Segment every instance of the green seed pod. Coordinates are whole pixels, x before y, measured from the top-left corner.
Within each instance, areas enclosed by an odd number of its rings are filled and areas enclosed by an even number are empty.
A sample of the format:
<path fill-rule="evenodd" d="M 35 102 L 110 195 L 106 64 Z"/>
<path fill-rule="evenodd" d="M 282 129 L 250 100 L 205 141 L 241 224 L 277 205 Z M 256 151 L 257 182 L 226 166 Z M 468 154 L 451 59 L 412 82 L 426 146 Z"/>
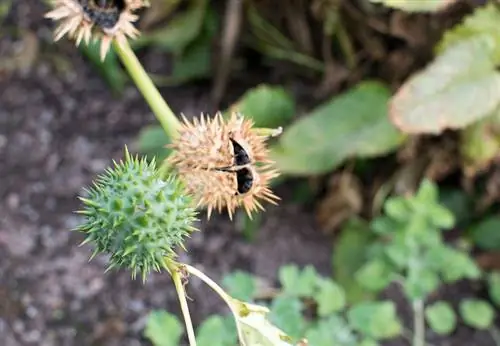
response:
<path fill-rule="evenodd" d="M 196 220 L 196 212 L 191 199 L 185 192 L 182 183 L 172 176 L 164 180 L 159 178 L 154 160 L 149 163 L 144 159 L 132 158 L 125 147 L 125 161 L 114 162 L 114 166 L 98 177 L 90 189 L 85 189 L 87 197 L 80 197 L 85 206 L 79 213 L 85 216 L 85 222 L 76 229 L 86 233 L 87 237 L 83 243 L 91 243 L 96 247 L 91 258 L 100 252 L 111 255 L 109 269 L 117 267 L 126 267 L 131 270 L 133 279 L 139 272 L 144 282 L 151 269 L 158 271 L 165 267 L 165 258 L 174 258 L 177 245 L 184 248 L 183 241 L 196 229 L 193 225 Z"/>

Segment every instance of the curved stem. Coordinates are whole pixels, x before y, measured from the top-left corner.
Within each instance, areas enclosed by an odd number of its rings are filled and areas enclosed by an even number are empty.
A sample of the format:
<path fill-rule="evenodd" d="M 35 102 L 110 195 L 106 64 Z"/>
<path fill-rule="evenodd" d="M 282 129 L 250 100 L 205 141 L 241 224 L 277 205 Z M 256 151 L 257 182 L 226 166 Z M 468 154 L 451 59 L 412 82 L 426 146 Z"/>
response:
<path fill-rule="evenodd" d="M 128 42 L 121 44 L 114 42 L 113 43 L 114 48 L 134 82 L 148 103 L 167 135 L 171 138 L 177 136 L 180 123 L 175 115 L 157 89 L 132 50 Z"/>
<path fill-rule="evenodd" d="M 211 279 L 205 274 L 199 270 L 187 264 L 183 264 L 188 273 L 192 274 L 200 279 L 204 282 L 218 294 L 228 305 L 231 309 L 232 310 L 233 310 L 232 305 L 232 299 L 216 282 Z"/>
<path fill-rule="evenodd" d="M 187 334 L 190 346 L 197 346 L 196 341 L 194 329 L 191 318 L 188 305 L 187 303 L 186 294 L 182 280 L 181 273 L 180 275 L 181 270 L 180 266 L 175 264 L 171 260 L 167 259 L 165 261 L 166 265 L 174 283 L 179 300 L 184 320 L 186 327 Z"/>

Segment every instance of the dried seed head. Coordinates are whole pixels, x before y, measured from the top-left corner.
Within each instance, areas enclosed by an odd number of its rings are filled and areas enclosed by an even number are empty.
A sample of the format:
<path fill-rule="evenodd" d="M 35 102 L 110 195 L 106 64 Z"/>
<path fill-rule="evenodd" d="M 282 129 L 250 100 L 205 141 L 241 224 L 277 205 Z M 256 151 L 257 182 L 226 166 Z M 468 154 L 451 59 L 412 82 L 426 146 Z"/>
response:
<path fill-rule="evenodd" d="M 139 35 L 139 31 L 135 28 L 133 24 L 139 17 L 133 12 L 149 4 L 143 0 L 53 0 L 53 5 L 54 9 L 46 14 L 45 17 L 60 22 L 54 33 L 54 40 L 57 41 L 66 35 L 75 40 L 77 47 L 83 40 L 88 45 L 91 38 L 101 39 L 101 59 L 104 60 L 105 56 L 109 49 L 112 41 L 115 40 L 120 44 L 124 44 L 128 37 L 135 38 Z"/>
<path fill-rule="evenodd" d="M 210 119 L 203 116 L 190 122 L 184 118 L 184 123 L 180 130 L 179 135 L 170 146 L 174 151 L 168 159 L 170 164 L 176 167 L 180 179 L 184 180 L 187 189 L 193 195 L 199 206 L 206 207 L 210 218 L 212 210 L 217 209 L 220 213 L 224 207 L 232 218 L 236 208 L 242 206 L 250 217 L 258 209 L 264 210 L 260 200 L 275 204 L 278 199 L 268 187 L 271 180 L 279 175 L 269 157 L 266 142 L 268 137 L 260 134 L 253 128 L 253 122 L 234 112 L 228 120 L 224 119 L 219 112 L 214 118 Z"/>

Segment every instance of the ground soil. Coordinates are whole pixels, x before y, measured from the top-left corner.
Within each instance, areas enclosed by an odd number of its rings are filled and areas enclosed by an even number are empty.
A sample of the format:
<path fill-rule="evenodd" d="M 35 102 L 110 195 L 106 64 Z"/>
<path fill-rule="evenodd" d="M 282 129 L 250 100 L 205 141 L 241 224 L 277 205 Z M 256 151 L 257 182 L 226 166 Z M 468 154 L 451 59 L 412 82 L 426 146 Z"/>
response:
<path fill-rule="evenodd" d="M 75 196 L 114 159 L 120 158 L 124 144 L 132 145 L 141 127 L 154 122 L 151 112 L 134 87 L 130 85 L 121 97 L 115 97 L 93 68 L 66 41 L 56 45 L 51 44 L 51 26 L 42 17 L 44 6 L 32 0 L 27 0 L 14 5 L 6 23 L 35 32 L 40 44 L 40 54 L 30 70 L 0 74 L 0 346 L 31 345 L 110 345 L 135 346 L 149 344 L 141 337 L 146 315 L 155 307 L 177 312 L 178 304 L 168 274 L 153 274 L 145 284 L 130 279 L 130 274 L 124 271 L 104 273 L 107 261 L 102 255 L 89 262 L 90 247 L 77 245 L 83 240 L 82 234 L 68 231 L 79 223 L 79 217 L 72 212 L 80 206 Z M 320 232 L 310 207 L 287 201 L 292 192 L 289 186 L 282 186 L 277 192 L 286 201 L 278 207 L 270 207 L 263 217 L 262 224 L 253 242 L 246 241 L 237 226 L 224 215 L 201 221 L 200 229 L 187 244 L 188 252 L 181 255 L 182 260 L 197 266 L 215 279 L 235 269 L 248 270 L 273 282 L 280 265 L 287 263 L 312 264 L 326 276 L 331 272 L 330 260 L 333 240 Z M 199 114 L 209 102 L 210 85 L 190 85 L 162 90 L 176 112 Z M 188 285 L 195 322 L 211 313 L 223 311 L 223 304 L 195 279 Z M 461 327 L 450 339 L 431 338 L 434 345 L 483 346 L 496 345 L 488 334 Z M 475 288 L 459 285 L 438 293 L 455 302 L 465 295 L 477 295 Z M 388 297 L 401 302 L 401 312 L 407 316 L 409 311 L 396 288 L 386 293 Z M 145 60 L 161 62 L 162 56 L 152 55 Z M 3 36 L 0 45 L 10 45 L 10 38 Z M 398 340 L 389 345 L 408 345 L 406 340 Z M 306 89 L 298 91 L 303 95 L 309 93 Z"/>

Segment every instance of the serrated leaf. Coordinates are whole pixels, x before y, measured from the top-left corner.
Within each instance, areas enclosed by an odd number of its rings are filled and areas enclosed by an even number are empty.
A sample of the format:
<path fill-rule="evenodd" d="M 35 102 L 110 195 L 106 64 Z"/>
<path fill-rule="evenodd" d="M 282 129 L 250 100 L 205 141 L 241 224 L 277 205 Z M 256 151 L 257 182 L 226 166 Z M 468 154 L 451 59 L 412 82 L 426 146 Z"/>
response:
<path fill-rule="evenodd" d="M 446 31 L 443 37 L 436 48 L 437 53 L 440 54 L 450 47 L 467 39 L 482 35 L 491 35 L 497 43 L 496 44 L 498 51 L 496 52 L 500 53 L 500 33 L 498 29 L 498 24 L 500 21 L 500 9 L 494 3 L 490 3 L 485 6 L 477 7 L 472 14 L 466 17 L 461 23 Z"/>
<path fill-rule="evenodd" d="M 456 315 L 453 309 L 450 304 L 446 302 L 441 301 L 433 304 L 425 308 L 425 316 L 431 328 L 438 334 L 443 335 L 447 335 L 454 331 L 456 327 L 457 321 Z"/>
<path fill-rule="evenodd" d="M 460 302 L 459 308 L 461 316 L 466 324 L 474 328 L 481 329 L 488 329 L 494 321 L 495 313 L 491 305 L 485 301 L 477 299 L 467 299 Z"/>
<path fill-rule="evenodd" d="M 158 310 L 150 313 L 148 317 L 144 333 L 144 336 L 152 342 L 154 346 L 178 346 L 183 332 L 183 326 L 176 316 L 166 311 Z"/>
<path fill-rule="evenodd" d="M 290 121 L 295 114 L 295 101 L 291 94 L 283 88 L 263 84 L 249 90 L 234 104 L 229 108 L 233 111 L 238 111 L 254 121 L 256 127 L 269 128 L 276 128 L 284 125 Z"/>
<path fill-rule="evenodd" d="M 190 0 L 188 8 L 183 12 L 177 14 L 168 24 L 155 31 L 148 33 L 144 33 L 139 37 L 131 42 L 133 48 L 136 49 L 149 45 L 154 45 L 155 47 L 163 49 L 169 52 L 177 53 L 181 53 L 199 34 L 203 25 L 208 3 L 208 0 Z"/>
<path fill-rule="evenodd" d="M 151 160 L 154 156 L 157 162 L 163 161 L 170 153 L 170 149 L 164 147 L 171 142 L 162 127 L 158 125 L 150 125 L 142 128 L 139 133 L 137 141 L 138 150 L 145 155 Z"/>
<path fill-rule="evenodd" d="M 389 285 L 392 280 L 392 273 L 391 269 L 386 262 L 381 259 L 375 259 L 368 262 L 359 269 L 355 274 L 356 280 L 364 287 L 375 292 L 378 292 L 385 288 Z"/>
<path fill-rule="evenodd" d="M 394 303 L 389 301 L 381 301 L 379 302 L 366 302 L 355 305 L 348 311 L 347 316 L 350 325 L 356 330 L 366 336 L 376 340 L 392 338 L 398 336 L 401 332 L 402 326 L 396 314 L 396 307 Z"/>
<path fill-rule="evenodd" d="M 332 256 L 333 274 L 333 278 L 344 288 L 346 295 L 346 299 L 349 304 L 373 297 L 373 293 L 363 287 L 355 278 L 353 274 L 362 267 L 366 260 L 366 254 L 370 245 L 373 241 L 374 237 L 368 226 L 364 221 L 357 219 L 350 219 L 343 227 L 339 236 L 335 242 Z"/>
<path fill-rule="evenodd" d="M 388 7 L 394 8 L 408 12 L 436 12 L 442 10 L 458 0 L 369 0 L 373 3 L 380 3 Z"/>
<path fill-rule="evenodd" d="M 318 291 L 314 297 L 316 299 L 318 306 L 318 312 L 319 316 L 323 317 L 339 311 L 345 307 L 346 301 L 345 292 L 343 288 L 333 281 L 329 279 L 323 279 L 318 281 Z"/>
<path fill-rule="evenodd" d="M 500 73 L 495 71 L 495 65 L 494 56 L 496 48 L 496 42 L 489 36 L 483 35 L 466 40 L 452 46 L 436 59 L 422 71 L 412 76 L 398 91 L 391 100 L 389 113 L 392 121 L 398 128 L 407 133 L 423 133 L 438 134 L 447 129 L 456 129 L 465 127 L 491 114 L 500 105 Z"/>
<path fill-rule="evenodd" d="M 386 86 L 380 83 L 367 81 L 361 83 L 354 88 L 315 109 L 312 113 L 298 120 L 288 127 L 279 138 L 279 142 L 271 150 L 271 156 L 283 174 L 294 175 L 305 175 L 325 173 L 333 169 L 349 158 L 356 157 L 374 157 L 385 154 L 394 150 L 403 142 L 404 136 L 396 130 L 387 117 L 387 103 L 391 94 Z"/>
<path fill-rule="evenodd" d="M 488 285 L 489 295 L 494 304 L 498 307 L 500 307 L 500 272 L 496 271 L 491 273 L 488 278 Z"/>
<path fill-rule="evenodd" d="M 224 287 L 227 289 L 227 293 L 233 297 L 240 300 L 245 301 L 251 301 L 255 293 L 256 287 L 255 279 L 251 274 L 241 271 L 236 271 L 226 276 L 225 276 L 222 282 Z"/>
<path fill-rule="evenodd" d="M 306 334 L 306 338 L 308 341 L 310 346 L 358 346 L 356 335 L 354 333 L 342 317 L 334 314 L 325 319 L 320 320 L 317 324 L 307 330 Z"/>
<path fill-rule="evenodd" d="M 270 321 L 283 330 L 295 340 L 300 338 L 305 329 L 306 323 L 302 313 L 303 306 L 301 301 L 295 297 L 279 296 L 273 300 L 270 308 L 271 312 L 269 317 Z"/>
<path fill-rule="evenodd" d="M 217 315 L 209 316 L 197 329 L 196 336 L 197 346 L 211 346 L 215 345 L 222 346 L 234 346 L 237 342 L 238 338 L 233 318 L 224 317 Z"/>
<path fill-rule="evenodd" d="M 500 216 L 489 216 L 477 223 L 472 225 L 468 231 L 475 245 L 484 250 L 496 250 L 500 249 Z"/>
<path fill-rule="evenodd" d="M 288 295 L 292 296 L 303 297 L 312 297 L 314 293 L 318 277 L 314 267 L 310 266 L 306 266 L 301 272 L 298 267 L 294 265 L 287 265 L 280 268 L 279 275 L 280 281 L 283 288 L 283 292 Z"/>

